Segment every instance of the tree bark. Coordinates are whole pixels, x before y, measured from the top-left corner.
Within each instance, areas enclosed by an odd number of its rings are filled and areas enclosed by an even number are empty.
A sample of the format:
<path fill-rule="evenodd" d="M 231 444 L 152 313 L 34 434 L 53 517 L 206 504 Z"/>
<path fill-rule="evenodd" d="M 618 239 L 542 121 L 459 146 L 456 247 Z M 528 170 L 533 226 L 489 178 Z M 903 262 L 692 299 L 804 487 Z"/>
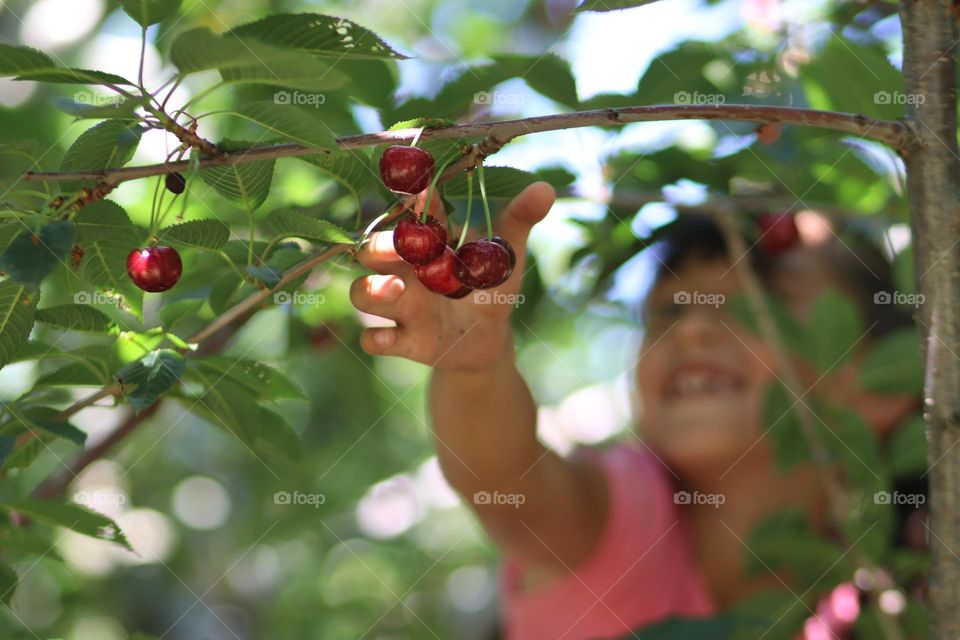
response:
<path fill-rule="evenodd" d="M 924 416 L 927 427 L 932 567 L 929 579 L 931 638 L 935 640 L 960 639 L 960 458 L 960 314 L 960 257 L 958 199 L 960 184 L 960 162 L 957 155 L 957 118 L 956 67 L 954 52 L 958 35 L 956 7 L 951 0 L 903 0 L 900 9 L 904 46 L 903 71 L 906 95 L 919 98 L 906 101 L 905 120 L 917 135 L 917 145 L 903 153 L 906 164 L 908 200 L 910 206 L 918 292 L 925 296 L 919 310 L 921 337 L 920 351 L 925 365 Z"/>

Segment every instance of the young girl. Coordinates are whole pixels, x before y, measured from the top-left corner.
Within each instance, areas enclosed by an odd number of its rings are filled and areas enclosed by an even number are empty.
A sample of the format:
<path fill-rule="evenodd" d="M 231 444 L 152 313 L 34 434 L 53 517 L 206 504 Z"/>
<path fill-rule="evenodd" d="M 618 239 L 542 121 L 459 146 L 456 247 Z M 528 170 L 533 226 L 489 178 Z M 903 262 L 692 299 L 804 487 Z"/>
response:
<path fill-rule="evenodd" d="M 748 576 L 743 566 L 751 553 L 746 541 L 756 523 L 788 505 L 801 508 L 817 532 L 828 532 L 826 498 L 813 465 L 799 465 L 786 474 L 777 471 L 762 415 L 764 389 L 778 374 L 769 345 L 736 322 L 724 305 L 676 304 L 675 294 L 732 297 L 741 287 L 719 231 L 706 218 L 683 216 L 662 246 L 660 271 L 645 304 L 644 341 L 636 362 L 639 438 L 604 449 L 583 447 L 567 459 L 541 445 L 536 436 L 537 406 L 517 368 L 509 323 L 511 304 L 478 304 L 470 295 L 457 301 L 426 291 L 395 253 L 390 232 L 376 233 L 361 253 L 361 262 L 379 274 L 358 278 L 350 290 L 357 309 L 395 321 L 396 327 L 365 329 L 360 346 L 370 354 L 401 356 L 432 366 L 429 403 L 438 458 L 447 480 L 466 500 L 505 557 L 502 574 L 503 624 L 507 640 L 614 638 L 671 617 L 707 617 L 765 589 L 787 587 L 778 575 Z M 819 294 L 832 287 L 856 300 L 871 329 L 855 352 L 862 355 L 877 336 L 910 322 L 892 305 L 873 305 L 874 291 L 891 291 L 888 264 L 868 266 L 836 239 L 826 222 L 812 214 L 798 217 L 799 243 L 773 256 L 754 248 L 748 257 L 769 291 L 774 292 L 802 320 Z M 870 394 L 857 384 L 857 356 L 832 373 L 830 389 L 817 388 L 819 373 L 800 367 L 807 388 L 859 413 L 881 440 L 916 407 L 916 397 Z M 525 271 L 524 249 L 529 231 L 551 208 L 556 194 L 547 183 L 535 183 L 512 200 L 497 221 L 495 230 L 517 249 L 517 267 L 498 293 L 517 294 Z M 805 638 L 841 637 L 857 613 L 856 593 L 850 585 L 839 585 L 806 621 Z M 430 212 L 444 219 L 439 197 Z"/>

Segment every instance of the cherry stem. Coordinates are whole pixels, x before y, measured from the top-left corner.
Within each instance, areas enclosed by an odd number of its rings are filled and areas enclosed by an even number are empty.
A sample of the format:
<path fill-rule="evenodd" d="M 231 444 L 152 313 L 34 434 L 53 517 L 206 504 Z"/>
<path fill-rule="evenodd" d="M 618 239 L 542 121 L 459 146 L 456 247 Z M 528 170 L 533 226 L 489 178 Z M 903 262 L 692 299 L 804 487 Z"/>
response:
<path fill-rule="evenodd" d="M 409 146 L 416 147 L 421 136 L 424 131 L 425 131 L 426 127 L 421 127 L 420 129 L 414 137 Z"/>
<path fill-rule="evenodd" d="M 479 177 L 479 183 L 486 222 L 488 239 L 493 238 L 493 233 L 491 217 L 485 185 L 484 170 L 483 164 L 482 163 L 477 166 Z"/>
<path fill-rule="evenodd" d="M 435 170 L 435 174 L 430 185 L 426 202 L 420 217 L 420 222 L 424 224 L 427 222 L 430 202 L 439 180 L 447 166 L 456 159 L 459 159 L 458 155 L 450 158 L 441 165 L 439 171 Z"/>
<path fill-rule="evenodd" d="M 467 171 L 467 201 L 465 218 L 460 237 L 456 246 L 455 250 L 459 250 L 464 243 L 466 238 L 470 223 L 473 195 L 473 171 Z"/>

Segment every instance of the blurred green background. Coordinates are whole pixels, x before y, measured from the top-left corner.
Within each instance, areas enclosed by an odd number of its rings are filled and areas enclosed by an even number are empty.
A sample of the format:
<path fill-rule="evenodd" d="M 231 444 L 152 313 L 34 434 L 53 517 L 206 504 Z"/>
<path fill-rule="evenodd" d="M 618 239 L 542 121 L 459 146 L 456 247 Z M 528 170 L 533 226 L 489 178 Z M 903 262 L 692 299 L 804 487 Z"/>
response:
<path fill-rule="evenodd" d="M 491 638 L 496 631 L 496 556 L 482 531 L 439 474 L 423 412 L 427 368 L 397 359 L 367 357 L 356 342 L 365 322 L 350 306 L 346 289 L 360 272 L 344 260 L 319 267 L 305 285 L 320 296 L 266 309 L 249 322 L 226 353 L 261 360 L 285 372 L 304 389 L 306 400 L 284 399 L 275 406 L 301 436 L 303 457 L 294 464 L 259 455 L 175 402 L 169 402 L 107 459 L 92 464 L 69 488 L 75 498 L 117 519 L 138 554 L 63 530 L 49 555 L 16 566 L 24 576 L 10 609 L 0 609 L 0 637 L 120 640 L 138 631 L 172 639 L 287 638 Z M 895 3 L 750 0 L 670 0 L 627 12 L 573 14 L 574 0 L 300 2 L 279 0 L 185 0 L 181 17 L 150 28 L 146 70 L 148 86 L 158 86 L 173 70 L 164 55 L 176 34 L 203 25 L 217 32 L 271 13 L 309 11 L 347 17 L 372 30 L 411 60 L 344 64 L 349 84 L 316 107 L 338 135 L 380 130 L 408 117 L 437 116 L 468 122 L 613 106 L 702 100 L 808 106 L 898 117 L 899 31 Z M 631 309 L 651 277 L 650 259 L 636 255 L 651 227 L 671 219 L 676 205 L 701 203 L 713 193 L 778 197 L 801 208 L 832 205 L 869 216 L 896 241 L 901 291 L 911 291 L 901 162 L 884 147 L 823 131 L 786 128 L 774 142 L 761 145 L 751 123 L 667 122 L 538 134 L 512 143 L 489 163 L 545 173 L 561 185 L 561 200 L 530 240 L 536 262 L 514 319 L 519 364 L 541 407 L 539 429 L 544 440 L 564 453 L 577 444 L 621 437 L 631 429 L 629 382 L 641 335 Z M 0 1 L 0 42 L 35 46 L 74 66 L 136 76 L 140 30 L 114 3 L 103 0 Z M 70 144 L 95 121 L 73 119 L 68 103 L 98 100 L 95 89 L 1 80 L 0 85 L 0 144 L 30 146 L 45 169 L 55 169 Z M 375 155 L 353 180 L 333 180 L 317 166 L 291 158 L 278 161 L 269 198 L 257 215 L 288 205 L 354 229 L 358 202 L 367 221 L 387 205 L 374 175 Z M 184 217 L 223 219 L 244 238 L 247 211 L 195 180 Z M 77 454 L 75 445 L 58 440 L 24 473 L 2 479 L 11 493 L 26 492 Z M 147 223 L 155 181 L 127 181 L 111 195 L 139 225 Z M 214 112 L 274 94 L 276 86 L 224 87 L 203 100 L 194 114 Z M 0 400 L 15 399 L 47 371 L 31 361 L 0 370 Z M 201 119 L 199 132 L 209 139 L 258 139 L 251 123 L 214 114 Z M 123 419 L 125 409 L 92 408 L 73 420 L 96 444 Z M 188 252 L 180 292 L 205 291 L 219 262 Z M 131 164 L 160 163 L 174 146 L 163 132 L 147 132 Z M 219 78 L 210 72 L 192 75 L 175 93 L 174 105 L 195 96 Z M 97 342 L 41 327 L 34 336 L 67 349 Z M 6 153 L 0 159 L 4 189 L 15 182 L 26 160 Z M 156 324 L 158 302 L 147 298 L 144 325 L 129 325 L 134 332 Z M 100 344 L 135 350 L 138 333 Z M 69 289 L 53 282 L 47 300 L 69 299 Z M 197 329 L 215 316 L 208 308 L 185 325 Z"/>

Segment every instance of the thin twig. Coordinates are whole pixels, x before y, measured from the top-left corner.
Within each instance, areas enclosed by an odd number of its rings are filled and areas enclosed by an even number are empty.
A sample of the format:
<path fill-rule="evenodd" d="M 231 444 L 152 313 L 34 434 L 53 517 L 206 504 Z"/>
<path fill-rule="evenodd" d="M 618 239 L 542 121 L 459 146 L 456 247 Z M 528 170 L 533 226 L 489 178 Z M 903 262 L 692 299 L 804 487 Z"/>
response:
<path fill-rule="evenodd" d="M 458 138 L 485 137 L 501 141 L 532 133 L 592 126 L 612 126 L 646 121 L 681 120 L 734 120 L 764 123 L 772 122 L 819 127 L 857 135 L 884 143 L 901 152 L 909 150 L 914 145 L 914 134 L 902 122 L 877 119 L 857 114 L 786 107 L 724 104 L 720 105 L 657 105 L 602 109 L 495 122 L 465 124 L 427 129 L 416 128 L 340 137 L 336 141 L 339 148 L 345 150 L 394 143 L 409 142 L 419 135 L 421 141 Z M 188 169 L 188 162 L 162 164 L 88 171 L 53 172 L 29 172 L 24 175 L 25 180 L 62 180 L 95 179 L 115 185 L 128 180 Z M 290 143 L 257 147 L 200 161 L 200 168 L 324 153 L 329 150 Z"/>
<path fill-rule="evenodd" d="M 760 334 L 772 352 L 780 378 L 794 398 L 802 398 L 805 394 L 797 369 L 790 357 L 758 278 L 748 261 L 740 259 L 748 253 L 746 243 L 734 223 L 735 210 L 713 210 L 710 214 L 720 227 L 726 241 L 728 253 L 734 269 L 740 278 L 747 300 L 757 321 Z M 806 402 L 799 401 L 798 416 L 802 434 L 812 453 L 812 457 L 824 486 L 832 523 L 838 532 L 844 532 L 843 522 L 848 518 L 849 495 L 838 476 L 839 469 L 831 461 L 828 450 L 818 432 L 813 411 Z M 876 609 L 880 623 L 881 631 L 885 640 L 903 640 L 904 636 L 895 617 L 878 605 Z M 851 540 L 846 541 L 854 545 L 851 554 L 857 564 L 876 575 L 877 567 Z M 879 593 L 874 592 L 874 599 L 879 598 Z"/>

